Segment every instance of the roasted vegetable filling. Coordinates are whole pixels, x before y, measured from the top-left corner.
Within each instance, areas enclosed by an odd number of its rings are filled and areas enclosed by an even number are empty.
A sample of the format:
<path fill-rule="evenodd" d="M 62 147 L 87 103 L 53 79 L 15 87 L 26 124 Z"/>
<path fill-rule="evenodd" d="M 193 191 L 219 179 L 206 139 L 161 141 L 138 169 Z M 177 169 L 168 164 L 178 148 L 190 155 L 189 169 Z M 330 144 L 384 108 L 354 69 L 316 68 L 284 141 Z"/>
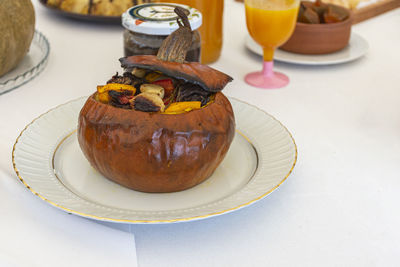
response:
<path fill-rule="evenodd" d="M 102 103 L 111 105 L 115 107 L 126 109 L 132 109 L 145 112 L 156 112 L 168 114 L 178 114 L 201 108 L 205 106 L 213 100 L 214 93 L 206 91 L 197 85 L 172 78 L 164 75 L 160 72 L 136 68 L 131 71 L 126 71 L 122 76 L 117 74 L 107 81 L 107 85 L 98 86 L 97 89 L 96 99 Z"/>

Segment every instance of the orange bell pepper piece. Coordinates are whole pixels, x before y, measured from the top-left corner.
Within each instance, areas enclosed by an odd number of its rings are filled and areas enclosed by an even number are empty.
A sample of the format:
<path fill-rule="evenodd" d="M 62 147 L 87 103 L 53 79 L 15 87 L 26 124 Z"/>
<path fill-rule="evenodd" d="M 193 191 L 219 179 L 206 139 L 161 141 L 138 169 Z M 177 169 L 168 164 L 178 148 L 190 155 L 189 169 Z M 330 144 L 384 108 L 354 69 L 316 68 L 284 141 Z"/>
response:
<path fill-rule="evenodd" d="M 201 107 L 201 102 L 199 101 L 188 101 L 186 102 L 175 102 L 170 104 L 168 108 L 163 112 L 166 114 L 178 114 L 191 111 L 191 110 L 200 109 Z"/>

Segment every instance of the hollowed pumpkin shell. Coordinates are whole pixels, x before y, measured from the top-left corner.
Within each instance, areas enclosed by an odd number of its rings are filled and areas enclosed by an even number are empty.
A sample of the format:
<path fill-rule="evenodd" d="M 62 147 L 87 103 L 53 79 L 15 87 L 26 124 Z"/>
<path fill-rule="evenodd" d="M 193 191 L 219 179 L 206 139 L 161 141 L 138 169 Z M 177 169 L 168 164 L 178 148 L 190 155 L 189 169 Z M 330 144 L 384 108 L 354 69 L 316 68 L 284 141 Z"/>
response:
<path fill-rule="evenodd" d="M 175 115 L 145 112 L 121 109 L 96 101 L 93 94 L 86 102 L 79 115 L 78 134 L 78 140 L 82 151 L 93 167 L 106 177 L 115 182 L 132 189 L 145 192 L 169 192 L 180 191 L 195 186 L 209 177 L 225 157 L 234 136 L 235 124 L 231 105 L 227 98 L 221 93 L 217 93 L 214 102 L 201 109 Z"/>

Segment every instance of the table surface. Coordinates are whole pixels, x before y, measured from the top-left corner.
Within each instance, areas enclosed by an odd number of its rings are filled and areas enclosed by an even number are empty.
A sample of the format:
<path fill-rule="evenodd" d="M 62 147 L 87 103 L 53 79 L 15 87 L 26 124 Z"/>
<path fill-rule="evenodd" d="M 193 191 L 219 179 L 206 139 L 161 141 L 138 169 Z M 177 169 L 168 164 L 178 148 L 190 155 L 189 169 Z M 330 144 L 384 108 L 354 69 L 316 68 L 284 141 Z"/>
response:
<path fill-rule="evenodd" d="M 211 66 L 231 75 L 235 79 L 223 92 L 257 106 L 279 119 L 293 134 L 299 149 L 298 163 L 290 177 L 277 191 L 253 205 L 229 214 L 200 221 L 160 225 L 107 225 L 131 232 L 135 235 L 139 266 L 277 266 L 398 266 L 400 262 L 400 211 L 398 207 L 400 200 L 400 75 L 399 71 L 400 53 L 400 8 L 354 26 L 353 30 L 368 41 L 371 50 L 363 58 L 347 64 L 316 67 L 276 63 L 276 69 L 286 73 L 291 79 L 290 86 L 279 90 L 261 90 L 246 85 L 243 80 L 245 73 L 260 68 L 261 58 L 247 51 L 243 44 L 247 35 L 243 4 L 226 0 L 224 21 L 225 25 L 224 46 L 221 58 Z M 0 168 L 9 184 L 16 179 L 11 162 L 11 150 L 16 138 L 25 125 L 54 106 L 93 92 L 96 85 L 120 69 L 118 59 L 122 54 L 122 29 L 117 26 L 84 23 L 56 16 L 35 1 L 37 28 L 49 38 L 51 49 L 48 65 L 41 75 L 19 89 L 0 96 L 0 119 L 3 123 L 0 132 Z M 34 196 L 28 197 L 29 191 L 20 189 L 24 186 L 17 183 L 0 190 L 0 195 L 19 195 L 11 200 L 16 207 L 29 205 L 38 214 L 46 212 L 46 217 L 30 215 L 26 216 L 27 223 L 47 224 L 61 212 Z M 16 218 L 11 215 L 2 217 L 2 223 L 13 227 Z M 45 248 L 53 244 L 40 242 L 35 245 Z M 78 218 L 83 223 L 96 222 Z M 115 245 L 115 251 L 123 249 Z M 102 259 L 93 258 L 94 263 Z"/>

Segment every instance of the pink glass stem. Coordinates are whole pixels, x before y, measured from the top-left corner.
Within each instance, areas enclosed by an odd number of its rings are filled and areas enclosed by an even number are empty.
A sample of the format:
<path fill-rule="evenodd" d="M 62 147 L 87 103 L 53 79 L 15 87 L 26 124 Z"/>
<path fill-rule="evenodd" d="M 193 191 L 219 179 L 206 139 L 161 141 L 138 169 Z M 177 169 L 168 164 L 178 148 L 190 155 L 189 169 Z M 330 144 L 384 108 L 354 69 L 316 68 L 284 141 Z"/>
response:
<path fill-rule="evenodd" d="M 268 77 L 272 77 L 274 74 L 273 69 L 273 65 L 274 65 L 273 61 L 264 61 L 263 64 L 263 68 L 262 72 L 264 76 Z"/>
<path fill-rule="evenodd" d="M 280 88 L 286 86 L 289 82 L 289 78 L 285 75 L 281 73 L 273 71 L 273 65 L 274 65 L 273 61 L 264 61 L 263 63 L 263 67 L 262 71 L 255 72 L 247 74 L 245 78 L 246 83 L 255 87 L 267 89 L 273 89 Z"/>

